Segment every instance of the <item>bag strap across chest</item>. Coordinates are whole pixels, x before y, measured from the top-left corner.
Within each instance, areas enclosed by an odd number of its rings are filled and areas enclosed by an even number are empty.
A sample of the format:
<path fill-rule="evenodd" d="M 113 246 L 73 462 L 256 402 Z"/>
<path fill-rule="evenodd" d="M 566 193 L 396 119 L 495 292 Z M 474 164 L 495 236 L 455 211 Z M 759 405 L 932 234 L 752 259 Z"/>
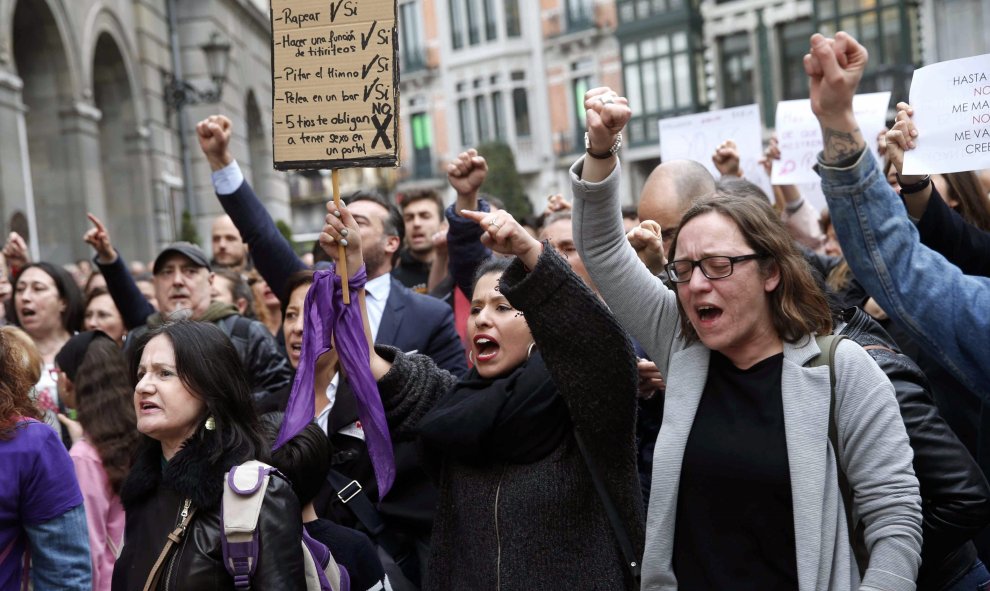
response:
<path fill-rule="evenodd" d="M 265 495 L 273 468 L 261 462 L 253 460 L 232 468 L 226 475 L 221 506 L 221 522 L 223 527 L 222 548 L 224 565 L 234 579 L 235 589 L 250 589 L 250 581 L 256 570 L 259 552 L 257 525 Z"/>

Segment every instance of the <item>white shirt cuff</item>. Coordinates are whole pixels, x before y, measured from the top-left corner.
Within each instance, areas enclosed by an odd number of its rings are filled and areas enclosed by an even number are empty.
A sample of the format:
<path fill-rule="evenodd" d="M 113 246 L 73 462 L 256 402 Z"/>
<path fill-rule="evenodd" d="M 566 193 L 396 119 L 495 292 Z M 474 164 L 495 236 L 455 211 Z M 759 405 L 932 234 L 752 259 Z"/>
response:
<path fill-rule="evenodd" d="M 212 173 L 212 180 L 215 191 L 218 195 L 228 195 L 234 193 L 241 185 L 244 181 L 244 176 L 235 159 L 230 164 L 223 168 Z"/>

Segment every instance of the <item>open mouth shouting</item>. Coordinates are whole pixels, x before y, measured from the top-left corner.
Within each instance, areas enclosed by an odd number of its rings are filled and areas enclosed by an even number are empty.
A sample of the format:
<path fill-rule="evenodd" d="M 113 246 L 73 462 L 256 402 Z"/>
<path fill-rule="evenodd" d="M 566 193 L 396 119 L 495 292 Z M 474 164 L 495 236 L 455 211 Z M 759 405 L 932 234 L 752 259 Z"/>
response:
<path fill-rule="evenodd" d="M 160 406 L 155 403 L 148 400 L 144 400 L 139 403 L 139 414 L 144 415 L 153 414 L 162 410 Z"/>
<path fill-rule="evenodd" d="M 295 362 L 298 366 L 298 362 L 301 357 L 301 353 L 302 345 L 301 340 L 297 340 L 293 339 L 286 343 L 287 351 L 289 355 L 291 360 Z"/>
<path fill-rule="evenodd" d="M 480 364 L 486 362 L 493 360 L 499 353 L 500 347 L 499 343 L 493 338 L 486 334 L 479 334 L 474 337 L 473 343 L 476 353 L 476 363 Z"/>
<path fill-rule="evenodd" d="M 695 310 L 701 325 L 705 327 L 708 327 L 714 324 L 717 319 L 722 315 L 722 309 L 716 306 L 710 305 L 702 305 L 696 307 Z"/>
<path fill-rule="evenodd" d="M 22 322 L 27 322 L 37 316 L 37 311 L 32 307 L 22 307 L 20 310 L 20 315 Z"/>

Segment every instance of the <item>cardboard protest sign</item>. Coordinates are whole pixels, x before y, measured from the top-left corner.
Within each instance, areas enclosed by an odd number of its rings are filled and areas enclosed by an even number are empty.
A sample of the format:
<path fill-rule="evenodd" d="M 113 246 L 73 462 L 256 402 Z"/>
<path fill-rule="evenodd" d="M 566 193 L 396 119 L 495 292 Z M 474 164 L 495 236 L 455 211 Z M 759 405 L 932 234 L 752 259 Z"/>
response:
<path fill-rule="evenodd" d="M 769 182 L 759 161 L 763 154 L 762 127 L 758 104 L 750 105 L 663 119 L 659 121 L 660 151 L 662 161 L 681 159 L 693 160 L 702 164 L 718 179 L 720 175 L 711 159 L 717 147 L 723 142 L 730 139 L 736 142 L 740 155 L 740 168 L 746 179 L 758 185 L 773 198 Z"/>
<path fill-rule="evenodd" d="M 809 99 L 778 102 L 776 113 L 776 131 L 781 154 L 781 158 L 773 163 L 771 181 L 774 185 L 787 185 L 807 183 L 820 183 L 820 179 L 813 169 L 819 153 L 823 148 L 822 135 L 818 121 L 812 111 Z M 890 97 L 890 92 L 855 95 L 853 101 L 854 112 L 868 146 L 876 154 L 876 136 L 884 129 Z"/>
<path fill-rule="evenodd" d="M 990 54 L 929 65 L 914 71 L 909 100 L 914 110 L 913 120 L 918 130 L 918 136 L 915 141 L 916 148 L 905 152 L 903 174 L 914 175 L 944 173 L 983 169 L 990 167 Z"/>
<path fill-rule="evenodd" d="M 396 10 L 396 0 L 271 0 L 273 43 L 273 135 L 275 168 L 279 170 L 384 166 L 396 166 L 398 162 L 398 88 Z"/>

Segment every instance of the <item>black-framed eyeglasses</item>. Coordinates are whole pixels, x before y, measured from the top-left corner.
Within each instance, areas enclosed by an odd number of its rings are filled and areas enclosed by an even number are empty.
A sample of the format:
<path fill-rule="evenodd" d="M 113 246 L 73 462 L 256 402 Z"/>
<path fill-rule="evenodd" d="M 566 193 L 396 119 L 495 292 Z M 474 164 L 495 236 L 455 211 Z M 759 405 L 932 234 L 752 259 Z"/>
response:
<path fill-rule="evenodd" d="M 710 280 L 716 280 L 730 276 L 733 272 L 735 264 L 749 260 L 763 259 L 769 256 L 761 253 L 746 254 L 732 257 L 719 255 L 705 257 L 699 260 L 680 259 L 671 262 L 664 266 L 670 280 L 676 283 L 682 283 L 690 281 L 694 268 L 700 267 L 705 277 Z"/>

